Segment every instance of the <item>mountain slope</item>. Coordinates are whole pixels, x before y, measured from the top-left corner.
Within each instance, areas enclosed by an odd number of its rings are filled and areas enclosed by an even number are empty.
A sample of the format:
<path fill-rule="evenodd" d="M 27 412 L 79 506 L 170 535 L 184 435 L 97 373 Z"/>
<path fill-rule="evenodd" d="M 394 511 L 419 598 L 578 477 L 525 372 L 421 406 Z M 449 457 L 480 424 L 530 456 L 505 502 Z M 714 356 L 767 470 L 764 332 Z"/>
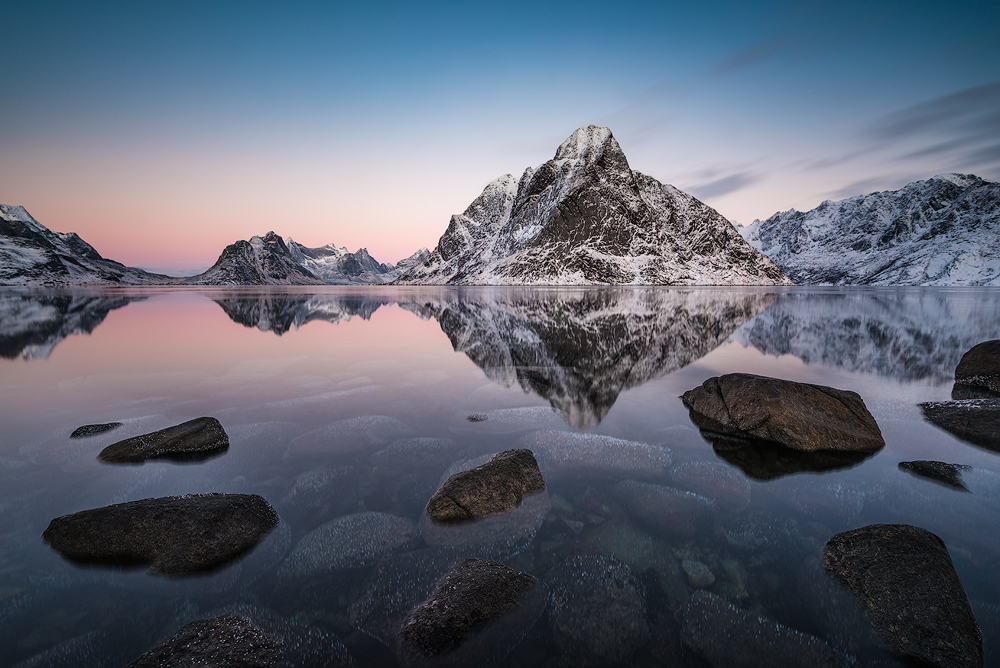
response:
<path fill-rule="evenodd" d="M 0 285 L 60 285 L 103 284 L 142 285 L 172 283 L 175 279 L 164 275 L 148 273 L 102 257 L 98 252 L 75 233 L 55 233 L 37 221 L 22 207 L 0 204 Z"/>
<path fill-rule="evenodd" d="M 295 261 L 281 237 L 270 231 L 264 237 L 254 236 L 249 241 L 241 240 L 226 247 L 214 265 L 208 270 L 199 275 L 183 279 L 179 284 L 200 285 L 324 285 L 323 281 Z"/>
<path fill-rule="evenodd" d="M 971 175 L 946 174 L 910 184 L 899 190 L 879 192 L 835 202 L 826 201 L 807 213 L 789 210 L 754 223 L 741 231 L 750 244 L 770 257 L 797 284 L 967 286 L 1000 285 L 1000 184 Z"/>
<path fill-rule="evenodd" d="M 420 264 L 399 276 L 398 284 L 524 285 L 567 284 L 785 284 L 789 282 L 772 262 L 749 246 L 722 216 L 693 197 L 631 169 L 619 145 L 608 129 L 591 126 L 579 129 L 560 146 L 553 159 L 534 169 L 528 168 L 519 179 L 507 174 L 491 183 L 463 214 L 454 216 L 435 249 Z"/>
<path fill-rule="evenodd" d="M 287 247 L 293 259 L 304 268 L 328 284 L 382 284 L 394 280 L 398 275 L 418 262 L 429 252 L 424 248 L 402 261 L 397 265 L 378 263 L 364 247 L 352 254 L 345 248 L 330 244 L 317 248 L 309 248 L 295 242 L 289 237 L 287 241 Z"/>

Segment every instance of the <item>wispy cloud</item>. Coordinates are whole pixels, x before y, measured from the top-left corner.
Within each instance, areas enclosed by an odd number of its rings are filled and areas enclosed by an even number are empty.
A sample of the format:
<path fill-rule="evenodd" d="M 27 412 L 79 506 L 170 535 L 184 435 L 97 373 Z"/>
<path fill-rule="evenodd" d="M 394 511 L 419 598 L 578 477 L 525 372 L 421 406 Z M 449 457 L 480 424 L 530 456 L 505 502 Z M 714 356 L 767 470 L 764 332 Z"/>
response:
<path fill-rule="evenodd" d="M 689 187 L 684 190 L 703 200 L 709 198 L 722 196 L 745 188 L 761 180 L 761 175 L 752 172 L 746 171 L 733 174 Z"/>
<path fill-rule="evenodd" d="M 801 44 L 801 39 L 788 36 L 780 36 L 763 41 L 731 56 L 711 71 L 712 75 L 719 76 L 727 74 L 759 63 L 778 56 L 794 49 Z"/>

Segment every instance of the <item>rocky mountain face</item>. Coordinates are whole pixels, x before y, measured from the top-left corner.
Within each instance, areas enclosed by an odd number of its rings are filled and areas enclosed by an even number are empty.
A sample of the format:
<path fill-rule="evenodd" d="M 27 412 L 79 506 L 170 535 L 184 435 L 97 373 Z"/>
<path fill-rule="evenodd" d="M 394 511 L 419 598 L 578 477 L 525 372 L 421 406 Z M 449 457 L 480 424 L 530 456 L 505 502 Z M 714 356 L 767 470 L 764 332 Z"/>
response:
<path fill-rule="evenodd" d="M 579 129 L 560 146 L 553 159 L 536 168 L 528 168 L 519 179 L 508 174 L 489 184 L 463 214 L 454 216 L 435 249 L 420 264 L 401 275 L 396 283 L 477 285 L 620 284 L 683 285 L 786 284 L 790 282 L 773 263 L 745 242 L 730 222 L 690 195 L 631 169 L 620 146 L 608 128 L 592 126 Z"/>
<path fill-rule="evenodd" d="M 380 284 L 387 283 L 397 278 L 399 274 L 418 263 L 430 252 L 424 247 L 397 265 L 378 263 L 364 247 L 351 254 L 347 249 L 330 244 L 317 248 L 309 248 L 301 245 L 288 238 L 287 246 L 293 259 L 304 268 L 328 284 Z"/>
<path fill-rule="evenodd" d="M 123 285 L 145 285 L 171 283 L 176 279 L 163 275 L 148 273 L 102 257 L 94 248 L 74 233 L 55 233 L 37 221 L 21 206 L 0 205 L 0 285 L 24 285 L 28 286 L 86 284 Z"/>
<path fill-rule="evenodd" d="M 755 222 L 740 232 L 751 244 L 769 257 L 797 284 L 862 285 L 1000 286 L 1000 184 L 971 175 L 945 174 L 927 180 L 914 182 L 899 190 L 874 193 L 836 202 L 826 201 L 808 213 L 789 210 Z"/>
<path fill-rule="evenodd" d="M 179 281 L 180 284 L 197 285 L 324 285 L 323 281 L 295 260 L 282 238 L 271 231 L 262 237 L 254 236 L 248 241 L 240 240 L 226 247 L 214 265 L 204 273 Z"/>

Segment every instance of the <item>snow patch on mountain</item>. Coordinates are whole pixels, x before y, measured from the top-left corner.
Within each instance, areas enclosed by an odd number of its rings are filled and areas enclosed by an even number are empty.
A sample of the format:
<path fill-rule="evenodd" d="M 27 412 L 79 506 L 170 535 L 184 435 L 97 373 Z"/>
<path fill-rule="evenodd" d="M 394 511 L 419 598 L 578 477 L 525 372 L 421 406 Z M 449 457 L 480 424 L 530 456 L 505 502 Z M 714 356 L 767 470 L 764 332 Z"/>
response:
<path fill-rule="evenodd" d="M 271 231 L 262 237 L 254 236 L 249 241 L 241 240 L 226 247 L 214 265 L 204 273 L 179 281 L 180 284 L 197 285 L 324 285 L 323 281 L 295 260 L 281 237 Z"/>

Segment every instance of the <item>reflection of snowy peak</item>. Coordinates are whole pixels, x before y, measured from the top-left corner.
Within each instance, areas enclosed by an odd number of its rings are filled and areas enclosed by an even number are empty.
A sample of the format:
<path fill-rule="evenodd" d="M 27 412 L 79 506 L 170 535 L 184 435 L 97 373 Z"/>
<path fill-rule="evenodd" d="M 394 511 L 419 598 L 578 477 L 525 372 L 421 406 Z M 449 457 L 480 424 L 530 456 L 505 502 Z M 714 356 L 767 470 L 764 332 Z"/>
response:
<path fill-rule="evenodd" d="M 0 204 L 0 285 L 116 284 L 135 285 L 168 283 L 174 280 L 167 276 L 148 273 L 104 258 L 91 246 L 74 233 L 55 233 L 36 221 L 23 207 Z"/>
<path fill-rule="evenodd" d="M 326 295 L 264 294 L 252 295 L 236 293 L 230 295 L 212 293 L 212 297 L 233 321 L 248 327 L 254 327 L 263 331 L 270 331 L 280 335 L 293 328 L 297 329 L 307 323 L 316 320 L 325 321 L 334 324 L 349 320 L 356 315 L 367 321 L 380 306 L 390 303 L 391 299 L 367 296 L 363 294 L 339 295 Z"/>
<path fill-rule="evenodd" d="M 980 292 L 958 295 L 953 292 L 929 290 L 898 290 L 815 293 L 795 292 L 785 296 L 766 312 L 749 322 L 734 333 L 732 339 L 774 356 L 790 354 L 809 364 L 818 364 L 907 381 L 927 379 L 937 382 L 951 382 L 960 357 L 975 344 L 997 337 L 1000 332 L 1000 303 L 994 296 Z"/>
<path fill-rule="evenodd" d="M 355 253 L 351 253 L 345 248 L 330 244 L 317 248 L 308 248 L 295 242 L 289 236 L 287 243 L 290 254 L 296 262 L 328 284 L 382 284 L 395 279 L 400 273 L 420 261 L 429 251 L 422 249 L 410 257 L 403 260 L 396 266 L 380 263 L 371 256 L 365 248 L 361 248 Z"/>
<path fill-rule="evenodd" d="M 947 174 L 909 184 L 900 190 L 880 192 L 836 202 L 826 201 L 810 212 L 784 211 L 744 228 L 741 233 L 756 248 L 767 255 L 798 284 L 1000 286 L 1000 183 L 987 181 L 973 175 Z"/>
<path fill-rule="evenodd" d="M 204 273 L 182 280 L 181 284 L 206 285 L 322 285 L 323 281 L 295 261 L 281 237 L 269 231 L 264 237 L 254 236 L 248 241 L 240 240 L 226 247 L 214 265 Z"/>
<path fill-rule="evenodd" d="M 436 248 L 423 262 L 401 276 L 397 283 L 418 284 L 784 284 L 788 282 L 772 262 L 749 246 L 722 216 L 693 197 L 631 169 L 619 145 L 608 129 L 592 126 L 579 129 L 560 146 L 553 159 L 534 169 L 528 168 L 519 179 L 507 174 L 491 183 L 463 214 L 454 216 Z"/>

